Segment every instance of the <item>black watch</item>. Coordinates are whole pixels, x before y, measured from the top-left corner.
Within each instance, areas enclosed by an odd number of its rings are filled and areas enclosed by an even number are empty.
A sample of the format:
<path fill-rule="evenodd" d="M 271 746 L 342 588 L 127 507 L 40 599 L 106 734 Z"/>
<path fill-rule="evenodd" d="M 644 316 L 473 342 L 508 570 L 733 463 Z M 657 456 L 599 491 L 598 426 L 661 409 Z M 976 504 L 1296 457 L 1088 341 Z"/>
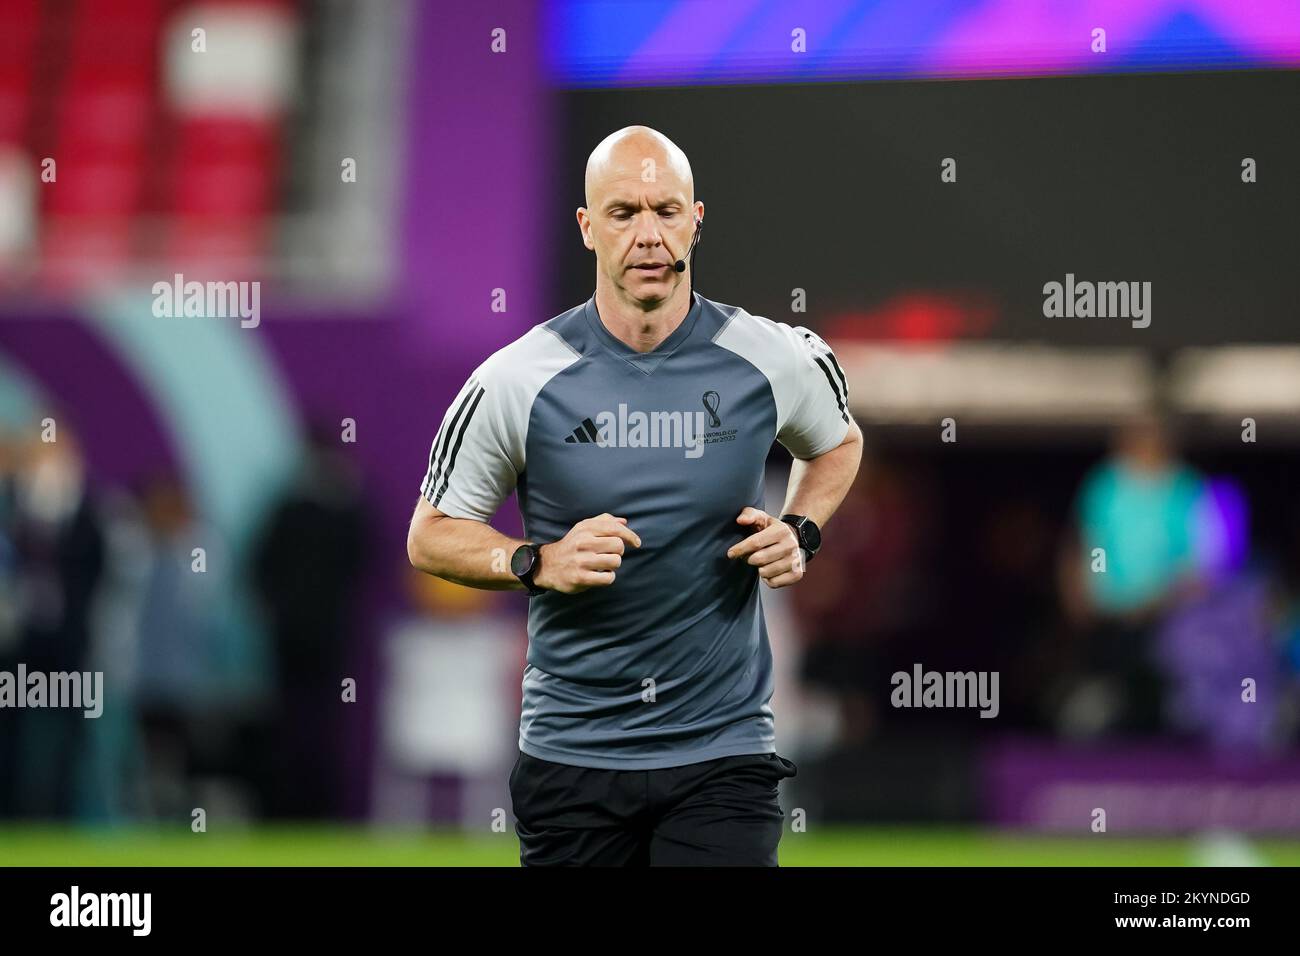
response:
<path fill-rule="evenodd" d="M 781 517 L 782 521 L 792 526 L 795 531 L 800 547 L 805 551 L 805 563 L 810 562 L 820 549 L 822 541 L 821 531 L 817 524 L 805 515 L 786 514 Z"/>
<path fill-rule="evenodd" d="M 541 545 L 533 543 L 526 543 L 516 549 L 512 556 L 510 566 L 511 571 L 524 585 L 528 592 L 529 596 L 535 596 L 545 593 L 545 589 L 536 586 L 534 579 L 541 566 Z"/>

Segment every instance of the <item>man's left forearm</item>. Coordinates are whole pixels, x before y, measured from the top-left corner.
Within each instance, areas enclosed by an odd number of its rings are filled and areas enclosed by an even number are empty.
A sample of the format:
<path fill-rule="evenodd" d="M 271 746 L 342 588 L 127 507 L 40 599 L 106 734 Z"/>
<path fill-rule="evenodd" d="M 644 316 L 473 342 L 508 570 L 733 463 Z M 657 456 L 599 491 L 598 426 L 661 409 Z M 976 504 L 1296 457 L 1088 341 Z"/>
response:
<path fill-rule="evenodd" d="M 813 459 L 795 459 L 792 467 L 783 514 L 795 514 L 808 515 L 820 528 L 825 526 L 843 501 L 857 474 L 863 450 L 862 434 L 856 423 L 850 418 L 849 430 L 839 446 Z"/>

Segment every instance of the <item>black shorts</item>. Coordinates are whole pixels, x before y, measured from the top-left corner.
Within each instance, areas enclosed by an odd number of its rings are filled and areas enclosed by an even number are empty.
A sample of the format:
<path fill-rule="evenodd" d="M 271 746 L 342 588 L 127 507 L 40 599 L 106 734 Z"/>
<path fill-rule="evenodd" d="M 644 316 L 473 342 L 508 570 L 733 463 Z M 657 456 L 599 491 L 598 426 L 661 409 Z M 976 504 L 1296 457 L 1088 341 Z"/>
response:
<path fill-rule="evenodd" d="M 773 753 L 725 757 L 684 766 L 651 770 L 609 770 L 580 767 L 544 761 L 521 752 L 510 774 L 509 785 L 520 845 L 520 859 L 523 866 L 778 866 L 777 851 L 785 817 L 778 800 L 778 781 L 797 775 L 795 764 Z"/>

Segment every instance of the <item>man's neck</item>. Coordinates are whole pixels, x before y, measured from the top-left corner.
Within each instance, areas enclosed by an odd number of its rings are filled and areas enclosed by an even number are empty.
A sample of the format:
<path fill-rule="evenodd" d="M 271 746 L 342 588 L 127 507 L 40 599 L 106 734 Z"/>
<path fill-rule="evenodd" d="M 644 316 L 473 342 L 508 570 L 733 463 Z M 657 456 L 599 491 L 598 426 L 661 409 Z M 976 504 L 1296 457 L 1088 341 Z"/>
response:
<path fill-rule="evenodd" d="M 640 354 L 652 351 L 675 331 L 685 319 L 693 304 L 688 285 L 684 283 L 668 298 L 649 311 L 624 300 L 614 291 L 599 282 L 594 297 L 599 319 L 611 335 Z"/>

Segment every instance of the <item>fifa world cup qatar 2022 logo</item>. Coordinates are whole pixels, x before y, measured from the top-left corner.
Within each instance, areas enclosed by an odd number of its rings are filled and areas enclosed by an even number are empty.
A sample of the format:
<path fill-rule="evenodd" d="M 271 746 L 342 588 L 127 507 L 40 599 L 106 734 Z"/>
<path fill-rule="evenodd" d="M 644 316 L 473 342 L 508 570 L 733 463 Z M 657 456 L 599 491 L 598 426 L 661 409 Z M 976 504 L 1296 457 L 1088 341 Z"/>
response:
<path fill-rule="evenodd" d="M 703 393 L 702 402 L 709 417 L 709 427 L 715 429 L 721 427 L 721 421 L 717 413 L 720 406 L 720 397 L 718 392 L 713 390 L 708 390 Z"/>

